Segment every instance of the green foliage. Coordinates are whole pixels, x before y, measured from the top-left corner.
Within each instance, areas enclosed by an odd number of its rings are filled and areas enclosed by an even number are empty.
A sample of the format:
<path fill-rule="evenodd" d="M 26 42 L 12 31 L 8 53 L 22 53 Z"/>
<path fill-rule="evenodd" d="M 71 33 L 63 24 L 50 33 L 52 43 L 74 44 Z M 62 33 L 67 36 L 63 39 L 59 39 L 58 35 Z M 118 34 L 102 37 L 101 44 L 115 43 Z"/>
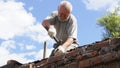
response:
<path fill-rule="evenodd" d="M 114 13 L 110 13 L 106 15 L 101 18 L 98 19 L 98 25 L 102 27 L 104 27 L 105 31 L 105 33 L 103 33 L 103 37 L 104 39 L 107 38 L 114 38 L 120 36 L 120 17 L 116 11 Z"/>

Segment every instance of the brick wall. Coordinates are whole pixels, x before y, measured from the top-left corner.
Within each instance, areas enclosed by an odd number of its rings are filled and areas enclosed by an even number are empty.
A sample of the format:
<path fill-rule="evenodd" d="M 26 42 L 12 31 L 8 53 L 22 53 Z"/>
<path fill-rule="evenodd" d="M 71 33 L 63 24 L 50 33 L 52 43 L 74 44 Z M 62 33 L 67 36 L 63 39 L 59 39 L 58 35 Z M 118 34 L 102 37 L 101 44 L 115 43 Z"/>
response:
<path fill-rule="evenodd" d="M 69 53 L 58 56 L 54 56 L 50 58 L 43 59 L 36 62 L 31 63 L 27 64 L 29 66 L 27 67 L 26 65 L 26 67 L 22 65 L 21 68 L 30 68 L 30 64 L 33 64 L 33 68 L 120 68 L 120 38 L 116 38 L 112 39 L 109 39 L 101 41 L 98 41 L 94 43 L 85 45 L 83 46 L 81 46 L 68 52 Z"/>

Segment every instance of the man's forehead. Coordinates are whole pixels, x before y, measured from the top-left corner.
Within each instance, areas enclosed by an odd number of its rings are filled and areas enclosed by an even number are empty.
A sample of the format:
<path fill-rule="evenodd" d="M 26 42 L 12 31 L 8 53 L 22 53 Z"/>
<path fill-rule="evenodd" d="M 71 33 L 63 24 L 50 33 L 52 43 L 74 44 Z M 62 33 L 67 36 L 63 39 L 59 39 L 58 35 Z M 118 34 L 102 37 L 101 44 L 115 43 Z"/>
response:
<path fill-rule="evenodd" d="M 64 6 L 60 6 L 59 9 L 59 11 L 63 11 L 68 12 L 70 11 Z"/>

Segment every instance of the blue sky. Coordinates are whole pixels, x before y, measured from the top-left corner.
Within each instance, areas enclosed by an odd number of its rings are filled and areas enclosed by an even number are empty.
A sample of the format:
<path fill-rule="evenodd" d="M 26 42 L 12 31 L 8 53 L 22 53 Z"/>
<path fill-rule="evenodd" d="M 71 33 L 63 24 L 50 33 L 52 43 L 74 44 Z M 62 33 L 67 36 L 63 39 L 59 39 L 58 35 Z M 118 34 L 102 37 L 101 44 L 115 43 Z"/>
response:
<path fill-rule="evenodd" d="M 52 49 L 52 45 L 54 42 L 47 34 L 46 30 L 41 26 L 41 23 L 46 16 L 50 15 L 51 12 L 57 10 L 57 8 L 59 4 L 62 0 L 0 0 L 0 66 L 6 64 L 7 60 L 12 59 L 14 59 L 22 63 L 26 63 L 38 60 L 41 60 L 43 56 L 43 49 L 44 41 L 47 41 L 47 57 L 48 57 Z M 120 4 L 119 0 L 67 0 L 70 1 L 72 3 L 73 7 L 73 13 L 77 19 L 78 27 L 78 41 L 80 45 L 80 46 L 92 43 L 96 41 L 100 41 L 102 38 L 102 36 L 103 28 L 97 25 L 97 19 L 102 17 L 106 12 L 113 12 L 114 8 L 114 7 L 118 7 Z"/>

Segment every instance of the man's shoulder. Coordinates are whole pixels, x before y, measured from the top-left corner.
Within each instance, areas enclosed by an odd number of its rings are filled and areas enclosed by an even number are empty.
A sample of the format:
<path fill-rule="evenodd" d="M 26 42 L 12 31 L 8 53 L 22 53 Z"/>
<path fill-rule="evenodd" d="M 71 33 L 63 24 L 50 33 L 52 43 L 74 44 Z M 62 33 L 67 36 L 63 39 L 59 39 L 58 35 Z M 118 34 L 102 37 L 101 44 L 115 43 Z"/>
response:
<path fill-rule="evenodd" d="M 58 16 L 58 11 L 53 11 L 51 14 L 51 16 L 56 17 L 54 16 Z"/>
<path fill-rule="evenodd" d="M 72 19 L 76 19 L 76 17 L 72 14 L 70 14 L 70 15 Z"/>
<path fill-rule="evenodd" d="M 77 22 L 77 21 L 76 17 L 72 14 L 70 16 L 72 22 Z"/>
<path fill-rule="evenodd" d="M 50 13 L 50 15 L 49 15 L 44 19 L 52 19 L 57 16 L 58 16 L 58 12 L 56 11 L 52 11 L 54 12 Z"/>

